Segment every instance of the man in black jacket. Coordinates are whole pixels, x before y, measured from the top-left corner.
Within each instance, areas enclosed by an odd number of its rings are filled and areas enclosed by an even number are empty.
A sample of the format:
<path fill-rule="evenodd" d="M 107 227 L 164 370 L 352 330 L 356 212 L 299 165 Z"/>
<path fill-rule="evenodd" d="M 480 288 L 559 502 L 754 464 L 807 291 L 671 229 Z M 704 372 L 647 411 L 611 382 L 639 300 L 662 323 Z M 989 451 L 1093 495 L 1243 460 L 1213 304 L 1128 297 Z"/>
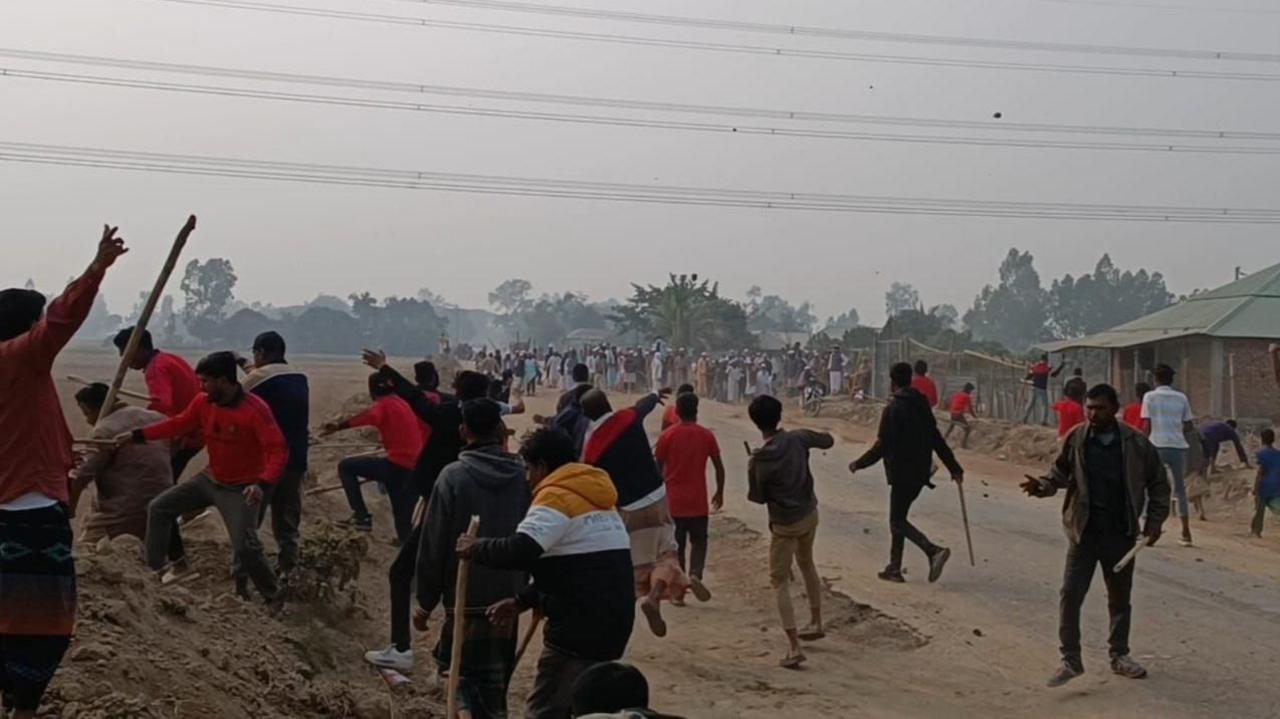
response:
<path fill-rule="evenodd" d="M 286 363 L 286 344 L 282 336 L 270 330 L 257 336 L 253 344 L 253 363 L 242 383 L 243 388 L 264 400 L 270 408 L 288 446 L 289 458 L 285 470 L 275 485 L 268 489 L 260 508 L 259 523 L 263 522 L 269 506 L 271 515 L 271 529 L 278 551 L 276 563 L 277 573 L 286 575 L 293 570 L 297 562 L 301 516 L 301 486 L 308 469 L 309 435 L 309 387 L 307 375 Z M 237 590 L 247 591 L 247 576 L 237 573 Z"/>
<path fill-rule="evenodd" d="M 489 381 L 484 375 L 470 371 L 459 372 L 454 379 L 455 398 L 441 393 L 439 403 L 433 402 L 413 383 L 388 364 L 384 352 L 367 350 L 363 354 L 364 362 L 383 375 L 392 385 L 396 394 L 408 403 L 416 415 L 431 428 L 431 436 L 419 457 L 410 478 L 410 494 L 419 498 L 419 509 L 415 511 L 412 531 L 400 549 L 389 570 L 391 602 L 391 629 L 392 645 L 386 649 L 366 652 L 365 660 L 376 666 L 391 668 L 401 671 L 411 671 L 413 664 L 410 623 L 412 590 L 422 532 L 422 498 L 430 497 L 437 477 L 444 468 L 457 460 L 463 444 L 460 431 L 463 422 L 461 402 L 485 398 Z"/>
<path fill-rule="evenodd" d="M 417 630 L 425 632 L 430 614 L 440 604 L 444 604 L 446 616 L 433 656 L 442 675 L 457 670 L 461 678 L 460 706 L 476 719 L 507 717 L 507 688 L 515 665 L 516 635 L 514 627 L 493 625 L 482 616 L 458 617 L 453 612 L 458 565 L 457 540 L 466 532 L 472 516 L 479 516 L 479 537 L 504 537 L 513 534 L 528 510 L 531 494 L 525 480 L 525 469 L 519 458 L 502 450 L 505 432 L 497 402 L 482 398 L 462 404 L 464 448 L 457 461 L 445 467 L 434 484 L 423 519 L 416 571 L 418 607 L 413 617 Z M 467 615 L 513 597 L 527 584 L 524 572 L 479 566 L 470 569 L 466 590 Z M 462 667 L 451 667 L 451 639 L 455 621 L 466 622 Z"/>
<path fill-rule="evenodd" d="M 930 565 L 929 582 L 936 582 L 950 556 L 950 549 L 934 544 L 907 519 L 911 506 L 925 486 L 931 486 L 932 458 L 935 452 L 949 470 L 955 483 L 963 483 L 963 471 L 939 430 L 928 400 L 919 392 L 911 387 L 913 368 L 908 363 L 897 363 L 890 370 L 893 397 L 882 413 L 876 442 L 863 456 L 850 465 L 851 474 L 869 467 L 884 459 L 885 471 L 890 487 L 890 507 L 891 551 L 889 565 L 877 575 L 884 581 L 903 583 L 902 564 L 904 539 L 909 539 L 927 555 Z"/>

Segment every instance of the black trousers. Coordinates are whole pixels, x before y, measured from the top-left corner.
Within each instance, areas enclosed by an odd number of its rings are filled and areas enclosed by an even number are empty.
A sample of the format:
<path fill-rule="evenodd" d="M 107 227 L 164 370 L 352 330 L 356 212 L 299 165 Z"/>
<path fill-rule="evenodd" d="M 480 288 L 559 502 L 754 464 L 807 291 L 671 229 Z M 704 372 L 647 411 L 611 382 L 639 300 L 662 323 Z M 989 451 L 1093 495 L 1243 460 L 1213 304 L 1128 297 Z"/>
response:
<path fill-rule="evenodd" d="M 920 530 L 910 523 L 908 517 L 911 506 L 923 490 L 923 485 L 911 484 L 891 485 L 889 514 L 891 537 L 891 546 L 889 568 L 893 570 L 901 570 L 905 540 L 909 540 L 923 551 L 930 558 L 938 549 Z"/>
<path fill-rule="evenodd" d="M 270 509 L 272 535 L 277 546 L 276 568 L 283 573 L 289 571 L 296 566 L 299 548 L 301 515 L 301 487 L 306 470 L 287 470 L 281 476 L 275 485 L 269 488 L 260 507 L 258 522 L 260 527 Z"/>
<path fill-rule="evenodd" d="M 681 568 L 688 574 L 701 580 L 705 569 L 708 550 L 708 537 L 709 517 L 674 518 L 676 540 L 678 545 L 678 555 Z M 686 546 L 691 547 L 686 565 Z"/>
<path fill-rule="evenodd" d="M 179 482 L 188 464 L 200 451 L 199 449 L 181 448 L 171 453 L 171 466 L 172 478 L 175 485 Z M 167 557 L 170 562 L 185 559 L 185 548 L 181 536 L 176 518 L 170 526 L 170 537 L 167 550 Z"/>
<path fill-rule="evenodd" d="M 411 605 L 413 598 L 413 583 L 415 578 L 418 552 L 423 528 L 421 524 L 412 528 L 406 540 L 402 542 L 398 552 L 389 569 L 389 578 L 391 606 L 391 637 L 392 643 L 398 651 L 408 651 L 411 646 Z"/>
<path fill-rule="evenodd" d="M 1135 541 L 1123 531 L 1116 529 L 1097 529 L 1090 525 L 1085 531 L 1079 543 L 1069 543 L 1061 593 L 1059 630 L 1062 658 L 1077 668 L 1082 668 L 1080 618 L 1081 608 L 1090 586 L 1097 565 L 1101 564 L 1108 597 L 1108 608 L 1110 620 L 1109 655 L 1113 658 L 1129 654 L 1129 638 L 1132 614 L 1131 601 L 1134 567 L 1133 561 L 1119 574 L 1112 572 L 1115 565 L 1133 548 Z"/>

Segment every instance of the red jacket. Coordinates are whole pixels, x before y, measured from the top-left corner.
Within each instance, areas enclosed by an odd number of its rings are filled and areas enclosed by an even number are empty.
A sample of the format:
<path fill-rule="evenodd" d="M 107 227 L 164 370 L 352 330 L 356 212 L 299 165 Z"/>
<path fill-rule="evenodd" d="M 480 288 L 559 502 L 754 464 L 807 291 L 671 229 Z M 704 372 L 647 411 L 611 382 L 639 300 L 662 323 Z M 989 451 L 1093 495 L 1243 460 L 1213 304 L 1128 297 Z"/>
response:
<path fill-rule="evenodd" d="M 51 302 L 44 317 L 29 332 L 0 343 L 0 503 L 6 503 L 33 491 L 64 502 L 68 501 L 68 472 L 74 466 L 71 439 L 51 373 L 56 356 L 78 330 L 90 311 L 102 278 L 101 274 L 86 274 L 68 287 L 61 296 Z"/>
<path fill-rule="evenodd" d="M 173 418 L 183 411 L 201 392 L 200 383 L 194 371 L 187 362 L 177 355 L 156 351 L 144 370 L 145 381 L 151 400 L 147 408 Z M 192 436 L 182 438 L 182 446 L 193 449 L 198 449 L 202 446 L 198 433 Z"/>
<path fill-rule="evenodd" d="M 371 426 L 378 430 L 387 453 L 388 460 L 400 467 L 410 470 L 414 467 L 425 443 L 420 421 L 407 402 L 396 395 L 388 395 L 377 399 L 371 407 L 345 423 L 345 427 L 351 428 Z"/>
<path fill-rule="evenodd" d="M 267 404 L 255 395 L 245 392 L 234 406 L 224 407 L 213 404 L 204 393 L 198 395 L 183 412 L 167 421 L 140 430 L 141 437 L 148 441 L 171 439 L 198 432 L 206 444 L 209 457 L 208 474 L 218 483 L 230 486 L 244 486 L 261 483 L 275 484 L 288 461 L 288 449 L 282 434 Z"/>
<path fill-rule="evenodd" d="M 939 405 L 939 393 L 935 383 L 928 377 L 924 375 L 914 375 L 910 386 L 925 396 L 931 409 Z"/>
<path fill-rule="evenodd" d="M 1053 409 L 1058 416 L 1058 439 L 1064 438 L 1073 429 L 1087 420 L 1083 406 L 1077 402 L 1067 399 L 1063 399 L 1054 405 Z"/>

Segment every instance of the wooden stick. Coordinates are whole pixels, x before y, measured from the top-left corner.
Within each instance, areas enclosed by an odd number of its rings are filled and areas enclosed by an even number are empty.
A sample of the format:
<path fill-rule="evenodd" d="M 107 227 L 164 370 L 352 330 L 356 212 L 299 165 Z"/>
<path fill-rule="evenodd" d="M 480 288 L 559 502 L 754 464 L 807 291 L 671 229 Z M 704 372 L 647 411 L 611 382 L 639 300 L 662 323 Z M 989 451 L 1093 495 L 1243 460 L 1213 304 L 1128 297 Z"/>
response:
<path fill-rule="evenodd" d="M 148 395 L 124 389 L 120 389 L 117 396 L 122 396 L 140 400 L 150 403 L 153 399 Z M 77 375 L 67 375 L 66 379 L 71 382 L 85 386 L 89 386 L 96 383 L 88 379 Z"/>
<path fill-rule="evenodd" d="M 72 441 L 72 445 L 77 445 L 97 447 L 114 447 L 116 443 L 113 439 L 78 438 L 77 438 Z"/>
<path fill-rule="evenodd" d="M 320 443 L 311 444 L 308 448 L 312 450 L 323 449 L 329 450 L 344 449 L 359 449 L 376 448 L 381 449 L 381 445 L 375 442 L 370 441 L 368 442 L 350 442 Z"/>
<path fill-rule="evenodd" d="M 962 518 L 971 566 L 976 566 L 967 512 L 965 497 L 962 483 L 958 482 L 956 484 L 958 490 L 962 514 Z"/>
<path fill-rule="evenodd" d="M 457 715 L 457 696 L 461 674 L 461 666 L 465 634 L 467 577 L 469 573 L 469 559 L 459 559 L 457 571 L 457 580 L 455 585 L 454 620 L 450 663 L 447 690 L 447 706 L 446 719 L 454 719 Z M 466 535 L 473 538 L 477 537 L 480 519 L 479 515 L 472 515 Z"/>
<path fill-rule="evenodd" d="M 536 631 L 543 619 L 541 613 L 535 610 L 532 614 L 530 623 L 518 647 L 513 666 L 513 670 L 520 662 L 534 636 Z"/>
<path fill-rule="evenodd" d="M 120 363 L 100 413 L 97 425 L 101 426 L 102 422 L 111 411 L 140 343 L 143 332 L 163 294 L 164 288 L 176 266 L 179 258 L 191 233 L 196 228 L 196 215 L 191 215 L 177 235 L 173 244 L 169 255 L 155 283 L 122 353 Z"/>
<path fill-rule="evenodd" d="M 1135 560 L 1140 551 L 1148 545 L 1145 537 L 1139 537 L 1139 541 L 1135 545 L 1114 567 L 1113 573 L 1118 573 L 1124 570 L 1129 564 Z"/>

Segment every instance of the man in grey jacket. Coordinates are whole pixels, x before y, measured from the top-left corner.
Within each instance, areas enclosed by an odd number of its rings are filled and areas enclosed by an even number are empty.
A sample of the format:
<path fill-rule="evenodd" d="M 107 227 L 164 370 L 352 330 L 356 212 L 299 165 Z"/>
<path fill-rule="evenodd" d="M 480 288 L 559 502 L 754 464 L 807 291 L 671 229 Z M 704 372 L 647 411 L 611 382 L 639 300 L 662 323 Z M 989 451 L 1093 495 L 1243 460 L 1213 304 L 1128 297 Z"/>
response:
<path fill-rule="evenodd" d="M 461 675 L 460 704 L 475 719 L 501 719 L 507 716 L 507 689 L 515 664 L 516 636 L 515 627 L 490 624 L 483 611 L 499 602 L 516 597 L 528 582 L 525 573 L 476 565 L 470 568 L 466 590 L 467 616 L 453 616 L 458 562 L 456 546 L 474 516 L 479 516 L 479 537 L 506 537 L 514 534 L 529 508 L 531 496 L 523 463 L 517 457 L 502 450 L 505 429 L 497 402 L 480 398 L 462 404 L 462 437 L 465 443 L 457 461 L 444 468 L 435 483 L 426 510 L 416 566 L 418 608 L 413 619 L 418 631 L 425 631 L 429 614 L 440 604 L 444 604 L 446 615 L 433 656 L 442 674 L 455 669 Z M 450 667 L 453 622 L 466 621 L 463 663 L 459 668 Z"/>
<path fill-rule="evenodd" d="M 1102 383 L 1088 390 L 1086 406 L 1088 421 L 1069 433 L 1047 477 L 1026 479 L 1021 488 L 1031 497 L 1048 497 L 1065 488 L 1063 522 L 1069 542 L 1060 605 L 1059 631 L 1063 664 L 1050 678 L 1047 686 L 1058 687 L 1083 674 L 1080 634 L 1080 611 L 1097 564 L 1101 564 L 1108 595 L 1110 621 L 1109 650 L 1112 672 L 1128 678 L 1144 678 L 1147 671 L 1129 656 L 1129 636 L 1132 614 L 1130 598 L 1135 565 L 1131 561 L 1117 573 L 1115 566 L 1133 549 L 1140 536 L 1149 545 L 1156 544 L 1170 509 L 1170 484 L 1156 449 L 1144 435 L 1115 419 L 1120 404 L 1115 389 Z"/>
<path fill-rule="evenodd" d="M 756 397 L 749 407 L 749 416 L 762 434 L 766 444 L 753 452 L 748 465 L 749 501 L 767 505 L 771 533 L 770 556 L 770 576 L 783 626 L 789 642 L 789 652 L 780 662 L 784 668 L 795 669 L 806 661 L 799 642 L 817 640 L 824 637 L 821 609 L 823 587 L 813 560 L 813 549 L 818 521 L 817 501 L 813 478 L 808 462 L 810 449 L 830 449 L 834 443 L 831 434 L 802 430 L 785 431 L 780 428 L 782 403 L 771 395 Z M 798 631 L 790 593 L 791 569 L 793 560 L 799 567 L 804 580 L 811 613 L 811 623 Z"/>

